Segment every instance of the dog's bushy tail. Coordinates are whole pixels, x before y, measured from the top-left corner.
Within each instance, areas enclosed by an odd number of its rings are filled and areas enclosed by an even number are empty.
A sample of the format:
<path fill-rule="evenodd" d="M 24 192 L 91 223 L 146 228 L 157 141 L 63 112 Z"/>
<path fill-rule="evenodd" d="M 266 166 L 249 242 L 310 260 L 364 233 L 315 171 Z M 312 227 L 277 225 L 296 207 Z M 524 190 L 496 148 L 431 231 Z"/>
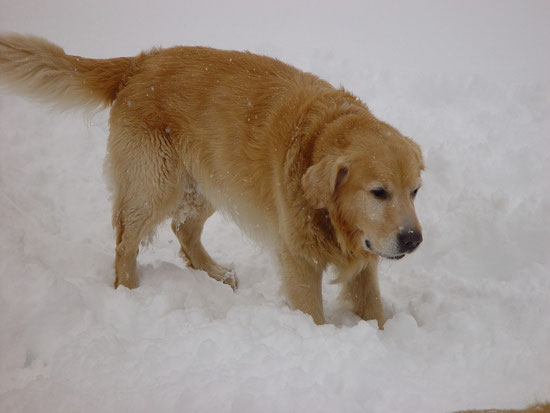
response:
<path fill-rule="evenodd" d="M 4 86 L 10 91 L 50 103 L 61 109 L 82 108 L 91 109 L 108 106 L 116 99 L 117 94 L 124 84 L 126 79 L 131 75 L 136 64 L 136 58 L 91 59 L 65 54 L 64 50 L 56 45 L 42 38 L 33 36 L 25 36 L 17 34 L 0 35 L 0 86 Z"/>

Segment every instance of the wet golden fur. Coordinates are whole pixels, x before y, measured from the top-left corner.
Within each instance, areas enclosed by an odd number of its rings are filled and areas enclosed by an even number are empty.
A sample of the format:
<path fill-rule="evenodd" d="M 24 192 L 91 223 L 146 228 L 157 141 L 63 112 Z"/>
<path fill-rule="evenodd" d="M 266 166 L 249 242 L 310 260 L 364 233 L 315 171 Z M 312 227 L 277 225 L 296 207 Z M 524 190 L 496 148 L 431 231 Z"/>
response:
<path fill-rule="evenodd" d="M 248 53 L 197 47 L 180 47 L 153 50 L 132 58 L 90 59 L 65 54 L 63 50 L 41 38 L 16 35 L 0 36 L 0 83 L 17 92 L 52 103 L 62 108 L 112 106 L 106 168 L 114 196 L 113 221 L 116 233 L 115 286 L 137 287 L 135 268 L 139 245 L 162 220 L 172 217 L 172 227 L 181 244 L 182 255 L 190 265 L 236 288 L 236 276 L 213 261 L 199 241 L 204 222 L 216 209 L 231 217 L 244 231 L 270 247 L 278 257 L 283 284 L 290 305 L 311 315 L 316 323 L 324 323 L 320 277 L 327 265 L 334 265 L 343 284 L 343 297 L 352 303 L 353 310 L 363 318 L 384 322 L 376 269 L 380 255 L 398 259 L 402 256 L 397 239 L 403 229 L 420 234 L 413 203 L 423 165 L 419 147 L 392 127 L 376 119 L 359 99 L 342 89 L 335 88 L 312 74 L 304 73 L 277 60 Z M 387 198 L 372 195 L 384 187 Z"/>

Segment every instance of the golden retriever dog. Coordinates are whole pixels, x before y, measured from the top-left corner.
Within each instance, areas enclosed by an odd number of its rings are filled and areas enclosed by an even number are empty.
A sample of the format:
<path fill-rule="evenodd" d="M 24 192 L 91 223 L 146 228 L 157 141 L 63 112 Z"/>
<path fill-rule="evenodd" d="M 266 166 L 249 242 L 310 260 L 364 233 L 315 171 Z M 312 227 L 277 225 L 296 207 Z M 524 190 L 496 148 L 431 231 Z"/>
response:
<path fill-rule="evenodd" d="M 381 328 L 384 320 L 376 269 L 380 258 L 399 259 L 416 249 L 422 240 L 421 228 L 415 213 L 414 198 L 421 184 L 422 156 L 418 145 L 389 125 L 377 119 L 357 97 L 322 80 L 272 58 L 245 52 L 225 51 L 202 47 L 177 47 L 151 50 L 133 58 L 91 59 L 66 54 L 61 48 L 39 37 L 11 34 L 0 36 L 0 83 L 10 90 L 65 108 L 111 106 L 106 170 L 113 193 L 113 225 L 116 231 L 115 286 L 137 287 L 136 260 L 139 246 L 165 218 L 172 218 L 172 228 L 181 245 L 181 254 L 192 268 L 203 270 L 211 277 L 237 289 L 237 277 L 210 257 L 200 242 L 204 223 L 217 209 L 233 219 L 243 231 L 270 248 L 278 258 L 284 291 L 291 307 L 311 315 L 317 325 L 325 322 L 322 300 L 322 274 L 329 264 L 336 269 L 344 298 L 350 301 L 354 312 L 366 320 L 377 320 Z"/>

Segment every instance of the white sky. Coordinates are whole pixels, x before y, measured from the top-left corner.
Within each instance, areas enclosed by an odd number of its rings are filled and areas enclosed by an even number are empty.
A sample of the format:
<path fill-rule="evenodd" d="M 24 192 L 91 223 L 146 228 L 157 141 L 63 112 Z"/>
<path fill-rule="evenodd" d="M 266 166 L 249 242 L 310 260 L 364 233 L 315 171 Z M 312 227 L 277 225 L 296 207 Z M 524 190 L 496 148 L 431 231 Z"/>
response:
<path fill-rule="evenodd" d="M 272 55 L 300 66 L 296 58 L 298 51 L 310 56 L 314 52 L 331 54 L 335 60 L 348 62 L 352 68 L 365 66 L 374 71 L 475 74 L 482 72 L 497 77 L 514 79 L 531 78 L 550 81 L 550 1 L 469 0 L 453 1 L 444 0 L 400 1 L 261 1 L 241 0 L 237 1 L 173 0 L 161 1 L 127 0 L 100 1 L 78 0 L 0 0 L 0 31 L 14 31 L 41 35 L 61 45 L 69 53 L 100 57 L 137 54 L 140 50 L 157 45 L 202 45 L 223 48 L 244 49 Z"/>

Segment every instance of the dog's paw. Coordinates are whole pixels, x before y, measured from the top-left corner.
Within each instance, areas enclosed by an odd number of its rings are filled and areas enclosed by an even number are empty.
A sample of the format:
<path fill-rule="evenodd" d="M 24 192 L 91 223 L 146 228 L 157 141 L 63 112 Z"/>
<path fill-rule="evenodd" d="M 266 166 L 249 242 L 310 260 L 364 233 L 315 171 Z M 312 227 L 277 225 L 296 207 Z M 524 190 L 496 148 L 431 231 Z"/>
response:
<path fill-rule="evenodd" d="M 129 289 L 134 289 L 138 287 L 138 283 L 135 277 L 132 279 L 123 280 L 119 281 L 118 276 L 116 279 L 115 277 L 114 288 L 118 289 L 119 286 L 123 286 Z"/>
<path fill-rule="evenodd" d="M 239 281 L 238 283 L 238 278 L 234 271 L 233 270 L 229 270 L 222 275 L 221 280 L 223 283 L 228 285 L 235 291 L 238 287 Z"/>

